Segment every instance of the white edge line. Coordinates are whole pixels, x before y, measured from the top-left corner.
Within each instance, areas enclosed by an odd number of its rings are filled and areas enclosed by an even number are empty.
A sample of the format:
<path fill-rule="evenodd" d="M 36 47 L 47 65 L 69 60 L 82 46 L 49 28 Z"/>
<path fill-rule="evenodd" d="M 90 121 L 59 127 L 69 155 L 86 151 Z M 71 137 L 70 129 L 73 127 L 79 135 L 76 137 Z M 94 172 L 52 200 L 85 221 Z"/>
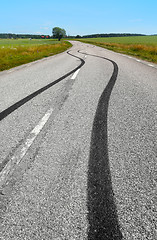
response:
<path fill-rule="evenodd" d="M 8 162 L 4 168 L 0 173 L 0 185 L 2 184 L 5 179 L 7 175 L 11 172 L 13 172 L 13 166 L 18 165 L 27 152 L 30 147 L 42 129 L 50 117 L 53 111 L 53 110 L 51 107 L 46 113 L 36 126 L 30 133 L 25 142 L 23 143 L 22 148 L 18 149 L 15 154 L 11 157 L 10 161 Z"/>
<path fill-rule="evenodd" d="M 73 81 L 75 79 L 78 74 L 80 70 L 80 67 L 73 75 L 71 78 Z"/>
<path fill-rule="evenodd" d="M 155 66 L 151 64 L 147 64 L 149 65 L 148 66 L 153 67 Z"/>
<path fill-rule="evenodd" d="M 130 59 L 132 59 L 138 62 L 143 63 L 143 64 L 157 69 L 157 67 L 156 67 L 152 64 L 148 64 L 144 62 L 141 60 L 135 58 L 128 55 L 121 54 L 117 52 L 117 54 L 122 55 L 120 56 L 124 56 Z"/>
<path fill-rule="evenodd" d="M 156 68 L 157 69 L 157 67 L 156 67 L 152 64 L 148 64 L 144 62 L 143 61 L 132 57 L 127 55 L 122 55 L 122 54 L 120 55 L 125 56 L 131 59 L 133 59 L 137 61 L 138 62 L 143 63 L 143 64 L 148 66 L 151 67 Z"/>
<path fill-rule="evenodd" d="M 8 73 L 12 73 L 16 71 L 13 69 L 12 69 L 8 71 Z"/>

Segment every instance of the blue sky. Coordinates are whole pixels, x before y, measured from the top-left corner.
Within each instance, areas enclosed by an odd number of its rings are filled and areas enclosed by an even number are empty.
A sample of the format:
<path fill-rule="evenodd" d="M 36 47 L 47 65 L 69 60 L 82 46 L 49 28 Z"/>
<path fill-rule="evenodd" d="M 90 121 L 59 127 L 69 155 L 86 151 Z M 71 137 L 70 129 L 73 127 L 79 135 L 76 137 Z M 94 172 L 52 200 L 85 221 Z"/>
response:
<path fill-rule="evenodd" d="M 82 35 L 98 33 L 134 33 L 157 34 L 157 0 L 107 0 L 81 0 L 77 1 L 73 0 L 60 0 L 56 1 L 50 0 L 1 0 L 0 17 L 0 33 L 19 33 L 42 34 L 52 34 L 52 28 L 58 26 L 65 29 L 68 35 Z"/>

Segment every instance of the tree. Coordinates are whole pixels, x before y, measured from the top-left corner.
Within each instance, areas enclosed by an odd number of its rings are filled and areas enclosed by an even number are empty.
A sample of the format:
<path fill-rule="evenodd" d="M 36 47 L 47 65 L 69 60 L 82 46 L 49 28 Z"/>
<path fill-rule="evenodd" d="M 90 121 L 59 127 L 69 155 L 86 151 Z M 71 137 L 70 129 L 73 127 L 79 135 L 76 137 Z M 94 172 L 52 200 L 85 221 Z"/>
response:
<path fill-rule="evenodd" d="M 82 38 L 80 37 L 82 36 L 78 35 L 74 38 Z"/>
<path fill-rule="evenodd" d="M 54 27 L 52 30 L 53 38 L 58 38 L 59 42 L 61 39 L 62 38 L 66 35 L 66 33 L 65 29 L 60 28 L 58 27 Z"/>

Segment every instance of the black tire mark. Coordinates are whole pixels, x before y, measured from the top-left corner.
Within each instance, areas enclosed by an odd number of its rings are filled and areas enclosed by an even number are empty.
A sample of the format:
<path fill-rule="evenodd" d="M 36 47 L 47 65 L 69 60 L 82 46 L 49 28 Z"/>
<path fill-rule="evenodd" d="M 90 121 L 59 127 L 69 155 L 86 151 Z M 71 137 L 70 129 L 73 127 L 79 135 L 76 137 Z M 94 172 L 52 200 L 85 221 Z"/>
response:
<path fill-rule="evenodd" d="M 88 171 L 88 222 L 89 220 L 88 239 L 90 240 L 120 240 L 123 238 L 120 229 L 118 221 L 118 216 L 112 186 L 112 181 L 111 176 L 109 159 L 108 152 L 108 143 L 107 122 L 109 102 L 112 90 L 116 81 L 118 74 L 118 65 L 113 61 L 104 57 L 83 53 L 84 54 L 92 56 L 101 58 L 109 61 L 113 64 L 114 68 L 113 73 L 110 79 L 99 100 L 98 106 L 96 112 L 93 124 L 90 149 L 90 153 Z"/>
<path fill-rule="evenodd" d="M 62 80 L 66 78 L 72 74 L 80 68 L 85 64 L 85 61 L 81 58 L 74 55 L 70 53 L 70 51 L 67 52 L 67 53 L 72 56 L 79 59 L 81 62 L 81 64 L 77 67 L 63 76 L 49 84 L 45 86 L 31 94 L 22 99 L 9 107 L 0 113 L 0 121 L 7 117 L 10 114 L 29 101 L 34 98 L 38 95 L 50 88 L 54 85 L 58 83 Z"/>

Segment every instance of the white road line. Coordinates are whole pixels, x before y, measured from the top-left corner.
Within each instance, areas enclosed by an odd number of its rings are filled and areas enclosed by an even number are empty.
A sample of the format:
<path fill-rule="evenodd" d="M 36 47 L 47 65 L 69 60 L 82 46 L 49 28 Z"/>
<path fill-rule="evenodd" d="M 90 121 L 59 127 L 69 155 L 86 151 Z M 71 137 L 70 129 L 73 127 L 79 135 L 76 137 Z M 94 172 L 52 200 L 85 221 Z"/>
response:
<path fill-rule="evenodd" d="M 6 178 L 8 174 L 13 172 L 14 168 L 14 166 L 18 165 L 27 152 L 30 147 L 42 129 L 50 117 L 53 111 L 53 110 L 51 107 L 46 113 L 36 126 L 30 133 L 26 140 L 22 145 L 15 153 L 11 158 L 9 162 L 8 162 L 4 168 L 0 173 L 0 185 L 2 185 Z"/>
<path fill-rule="evenodd" d="M 151 64 L 147 64 L 149 65 L 148 66 L 153 67 L 155 66 Z"/>
<path fill-rule="evenodd" d="M 79 68 L 73 75 L 71 78 L 73 81 L 75 79 L 78 74 L 80 70 Z"/>
<path fill-rule="evenodd" d="M 136 59 L 130 56 L 120 54 L 120 55 L 125 56 L 131 59 L 134 59 L 135 61 L 143 63 L 145 65 L 155 68 L 157 68 L 157 67 L 156 67 L 152 64 L 148 64 L 143 62 L 142 60 Z"/>
<path fill-rule="evenodd" d="M 15 71 L 16 70 L 11 69 L 13 70 L 9 70 L 8 73 L 11 73 Z"/>

